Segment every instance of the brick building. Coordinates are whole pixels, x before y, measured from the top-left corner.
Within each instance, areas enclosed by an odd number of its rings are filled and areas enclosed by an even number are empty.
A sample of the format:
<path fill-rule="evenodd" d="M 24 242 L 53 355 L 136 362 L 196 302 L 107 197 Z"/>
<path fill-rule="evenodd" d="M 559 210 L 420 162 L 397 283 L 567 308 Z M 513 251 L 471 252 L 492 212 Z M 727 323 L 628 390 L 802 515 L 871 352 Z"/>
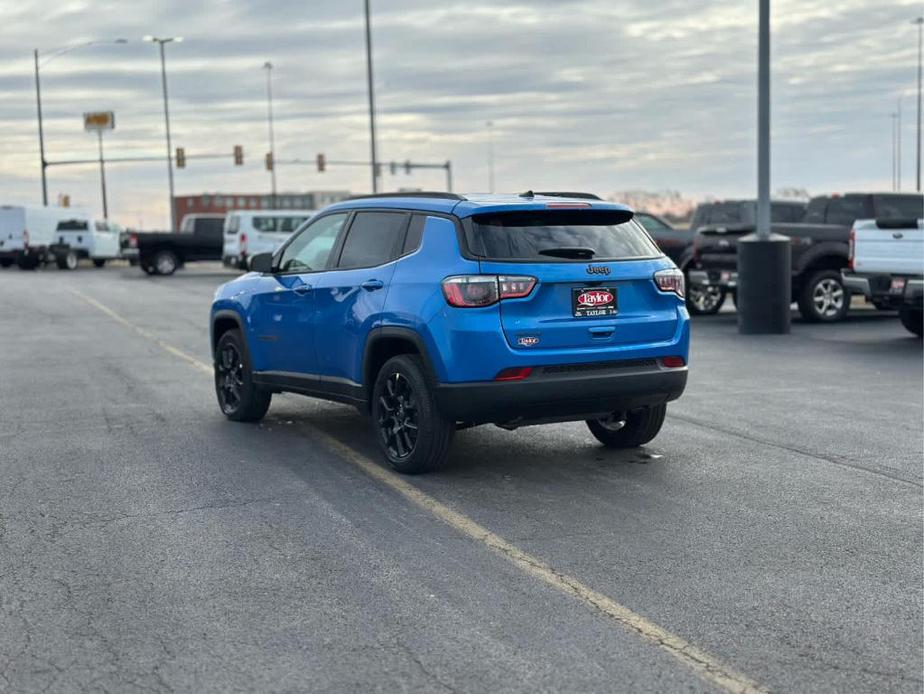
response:
<path fill-rule="evenodd" d="M 208 193 L 186 196 L 174 196 L 174 203 L 176 218 L 178 222 L 187 214 L 223 214 L 235 210 L 298 209 L 317 210 L 352 196 L 350 191 L 309 191 L 302 193 L 279 193 L 275 197 L 269 194 L 237 193 Z"/>

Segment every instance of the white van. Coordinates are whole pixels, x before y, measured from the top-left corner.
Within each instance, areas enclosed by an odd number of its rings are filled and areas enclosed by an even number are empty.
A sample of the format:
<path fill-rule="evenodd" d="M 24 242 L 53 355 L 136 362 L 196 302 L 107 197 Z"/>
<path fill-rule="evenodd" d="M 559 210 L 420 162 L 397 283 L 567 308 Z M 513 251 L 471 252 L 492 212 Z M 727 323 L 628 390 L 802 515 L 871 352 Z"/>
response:
<path fill-rule="evenodd" d="M 289 236 L 307 220 L 317 212 L 312 210 L 256 210 L 254 211 L 235 211 L 227 214 L 224 225 L 223 262 L 226 266 L 242 269 L 247 269 L 248 258 L 260 253 L 275 252 Z"/>
<path fill-rule="evenodd" d="M 55 233 L 59 223 L 64 219 L 71 218 L 80 212 L 72 208 L 32 206 L 20 206 L 2 205 L 0 209 L 0 267 L 8 267 L 15 263 L 21 268 L 29 270 L 56 259 L 55 242 Z"/>
<path fill-rule="evenodd" d="M 79 258 L 90 258 L 96 267 L 103 267 L 106 261 L 120 258 L 120 237 L 121 227 L 105 220 L 94 219 L 85 214 L 77 213 L 59 222 L 55 232 L 55 249 L 57 266 L 62 269 L 75 269 Z"/>

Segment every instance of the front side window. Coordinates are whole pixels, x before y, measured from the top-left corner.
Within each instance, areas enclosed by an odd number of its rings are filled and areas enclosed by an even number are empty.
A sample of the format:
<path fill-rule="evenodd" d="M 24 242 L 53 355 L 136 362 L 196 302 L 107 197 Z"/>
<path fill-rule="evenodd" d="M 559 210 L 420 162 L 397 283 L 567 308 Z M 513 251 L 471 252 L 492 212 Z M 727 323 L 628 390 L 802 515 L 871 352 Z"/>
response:
<path fill-rule="evenodd" d="M 833 198 L 828 205 L 826 223 L 831 224 L 847 226 L 851 226 L 856 219 L 867 216 L 866 207 L 866 198 L 863 196 L 844 196 L 846 197 Z"/>
<path fill-rule="evenodd" d="M 323 270 L 327 265 L 331 251 L 347 217 L 346 213 L 328 215 L 305 227 L 285 248 L 279 260 L 278 271 L 283 272 L 309 272 Z"/>
<path fill-rule="evenodd" d="M 384 264 L 397 257 L 400 252 L 399 244 L 403 243 L 403 239 L 409 216 L 404 213 L 374 212 L 360 212 L 356 214 L 345 241 L 338 265 L 340 269 L 371 267 Z"/>
<path fill-rule="evenodd" d="M 518 212 L 475 216 L 469 246 L 474 254 L 495 260 L 528 260 L 542 262 L 562 262 L 578 260 L 608 260 L 631 259 L 662 256 L 661 252 L 637 222 L 626 220 L 626 213 L 606 210 L 588 211 Z"/>
<path fill-rule="evenodd" d="M 86 220 L 72 219 L 70 220 L 65 220 L 58 223 L 57 228 L 58 231 L 84 231 L 88 230 L 88 223 Z"/>

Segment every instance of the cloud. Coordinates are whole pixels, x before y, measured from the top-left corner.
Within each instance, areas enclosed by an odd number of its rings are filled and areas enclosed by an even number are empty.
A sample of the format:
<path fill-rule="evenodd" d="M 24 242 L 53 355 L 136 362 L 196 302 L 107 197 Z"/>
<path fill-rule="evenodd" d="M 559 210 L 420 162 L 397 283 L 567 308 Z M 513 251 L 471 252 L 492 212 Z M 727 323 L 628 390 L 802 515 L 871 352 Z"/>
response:
<path fill-rule="evenodd" d="M 487 120 L 493 121 L 498 186 L 506 190 L 556 187 L 604 192 L 617 189 L 676 189 L 688 195 L 750 196 L 755 188 L 756 6 L 736 0 L 577 0 L 436 2 L 421 0 L 372 0 L 379 150 L 384 160 L 453 161 L 457 189 L 486 189 Z M 195 160 L 177 174 L 177 192 L 269 190 L 269 177 L 261 165 L 267 142 L 264 60 L 272 60 L 277 157 L 311 159 L 322 150 L 330 159 L 365 160 L 369 153 L 362 3 L 294 0 L 183 2 L 0 0 L 0 125 L 3 142 L 0 175 L 5 201 L 35 202 L 39 193 L 32 50 L 36 46 L 48 57 L 56 47 L 97 39 L 129 38 L 131 44 L 86 47 L 63 54 L 44 65 L 42 72 L 48 159 L 95 156 L 95 140 L 80 129 L 83 111 L 112 108 L 118 127 L 105 138 L 108 153 L 164 154 L 160 69 L 156 47 L 139 41 L 144 34 L 183 35 L 185 42 L 166 46 L 173 139 L 189 153 L 227 153 L 227 160 Z M 890 185 L 890 118 L 899 93 L 914 84 L 917 35 L 908 21 L 921 11 L 918 2 L 863 0 L 778 0 L 773 8 L 773 186 L 801 186 L 817 192 Z M 166 221 L 165 162 L 111 166 L 110 199 L 114 217 L 130 224 L 159 225 Z M 323 175 L 304 165 L 280 165 L 277 177 L 283 190 L 368 188 L 368 170 L 333 166 Z M 50 187 L 91 208 L 99 206 L 97 170 L 92 167 L 50 168 Z M 443 186 L 436 171 L 383 177 L 386 188 Z M 913 165 L 912 98 L 905 98 L 906 180 Z M 245 167 L 232 167 L 231 145 L 245 146 Z"/>

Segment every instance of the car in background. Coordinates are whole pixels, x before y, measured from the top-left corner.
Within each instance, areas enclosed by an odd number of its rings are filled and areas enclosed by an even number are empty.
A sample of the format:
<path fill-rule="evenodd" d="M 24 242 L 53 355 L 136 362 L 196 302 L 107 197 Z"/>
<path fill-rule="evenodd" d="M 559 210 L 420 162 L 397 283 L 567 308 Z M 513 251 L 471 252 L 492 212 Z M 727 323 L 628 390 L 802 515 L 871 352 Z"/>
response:
<path fill-rule="evenodd" d="M 693 260 L 693 239 L 695 235 L 691 228 L 676 228 L 659 216 L 645 212 L 636 212 L 634 217 L 652 237 L 664 253 L 686 274 Z M 717 313 L 723 304 L 726 296 L 725 291 L 718 287 L 700 286 L 691 287 L 687 282 L 686 300 L 689 313 L 696 315 L 705 315 Z"/>
<path fill-rule="evenodd" d="M 106 220 L 95 219 L 85 214 L 75 213 L 70 218 L 61 220 L 56 227 L 54 248 L 57 266 L 61 269 L 76 269 L 79 259 L 90 259 L 96 268 L 102 268 L 107 261 L 120 259 L 120 237 L 121 227 Z"/>
<path fill-rule="evenodd" d="M 297 229 L 316 212 L 312 210 L 261 210 L 257 211 L 237 211 L 228 213 L 224 220 L 224 234 L 222 260 L 226 266 L 241 269 L 248 269 L 248 258 L 261 253 L 274 253 L 288 238 Z"/>
<path fill-rule="evenodd" d="M 565 198 L 528 192 L 517 196 L 410 193 L 374 195 L 331 205 L 296 232 L 274 255 L 253 256 L 250 272 L 218 288 L 212 307 L 210 326 L 216 394 L 221 413 L 233 421 L 257 421 L 266 415 L 273 393 L 292 392 L 352 404 L 371 415 L 372 429 L 386 461 L 399 472 L 416 473 L 437 469 L 445 462 L 455 430 L 489 422 L 507 429 L 559 421 L 585 421 L 594 438 L 612 448 L 638 447 L 655 438 L 664 420 L 667 402 L 680 396 L 686 384 L 690 321 L 683 301 L 684 277 L 622 205 L 585 198 Z"/>
<path fill-rule="evenodd" d="M 845 318 L 850 306 L 850 292 L 843 284 L 841 272 L 848 266 L 850 229 L 856 220 L 873 218 L 887 220 L 918 218 L 924 205 L 924 196 L 912 193 L 849 193 L 844 195 L 817 196 L 811 199 L 800 223 L 776 222 L 771 224 L 771 232 L 790 237 L 792 278 L 791 293 L 803 318 L 811 322 L 835 322 Z M 699 286 L 718 286 L 733 292 L 737 285 L 737 240 L 754 231 L 757 226 L 752 222 L 735 225 L 708 225 L 698 229 L 694 242 L 696 268 L 688 273 L 690 282 Z"/>
<path fill-rule="evenodd" d="M 698 205 L 691 220 L 690 228 L 694 233 L 706 227 L 723 227 L 728 228 L 753 226 L 756 222 L 756 199 L 732 199 L 728 200 L 704 202 Z M 805 201 L 789 200 L 771 200 L 771 222 L 792 223 L 801 221 L 806 213 L 806 205 Z"/>
<path fill-rule="evenodd" d="M 875 220 L 857 220 L 850 233 L 848 269 L 842 271 L 844 286 L 852 292 L 864 295 L 879 308 L 898 309 L 901 322 L 906 329 L 920 337 L 924 334 L 924 219 L 879 219 Z"/>
<path fill-rule="evenodd" d="M 22 270 L 33 270 L 41 265 L 58 260 L 55 250 L 55 233 L 60 222 L 73 216 L 80 211 L 70 208 L 51 206 L 35 206 L 3 205 L 0 209 L 0 267 L 9 267 L 15 263 Z"/>
<path fill-rule="evenodd" d="M 197 261 L 220 260 L 222 252 L 222 229 L 214 224 L 200 225 L 192 231 L 170 232 L 129 232 L 124 240 L 123 257 L 135 260 L 144 272 L 151 275 L 171 275 L 187 263 Z"/>
<path fill-rule="evenodd" d="M 191 213 L 183 216 L 180 224 L 179 231 L 187 233 L 209 229 L 222 229 L 224 223 L 225 215 L 218 213 Z"/>

